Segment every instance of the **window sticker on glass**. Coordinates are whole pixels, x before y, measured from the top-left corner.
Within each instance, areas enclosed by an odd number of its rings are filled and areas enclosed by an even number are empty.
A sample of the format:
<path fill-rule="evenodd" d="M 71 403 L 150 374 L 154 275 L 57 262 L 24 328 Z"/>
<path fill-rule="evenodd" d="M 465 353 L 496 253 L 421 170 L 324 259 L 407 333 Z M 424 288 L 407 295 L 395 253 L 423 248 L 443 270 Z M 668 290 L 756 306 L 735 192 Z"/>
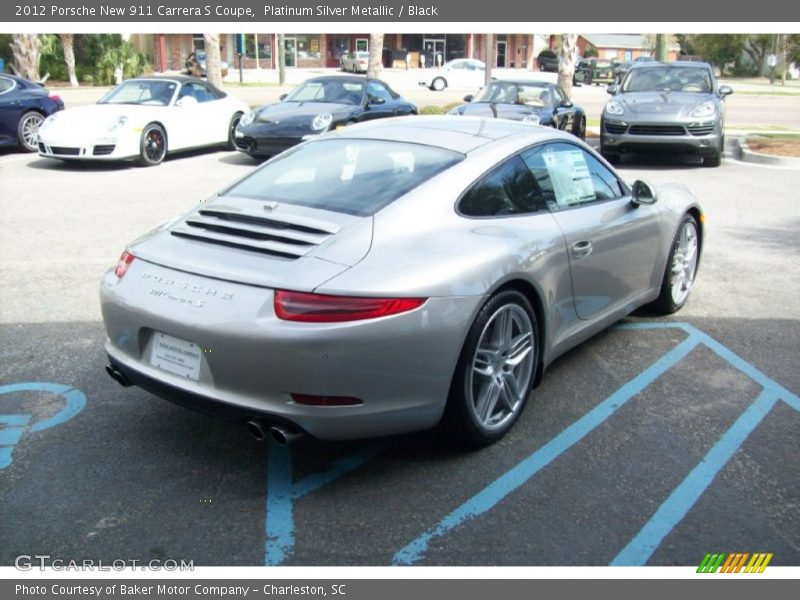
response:
<path fill-rule="evenodd" d="M 550 152 L 543 153 L 544 162 L 554 189 L 558 206 L 569 206 L 595 200 L 596 198 L 588 166 L 582 151 L 578 150 Z"/>

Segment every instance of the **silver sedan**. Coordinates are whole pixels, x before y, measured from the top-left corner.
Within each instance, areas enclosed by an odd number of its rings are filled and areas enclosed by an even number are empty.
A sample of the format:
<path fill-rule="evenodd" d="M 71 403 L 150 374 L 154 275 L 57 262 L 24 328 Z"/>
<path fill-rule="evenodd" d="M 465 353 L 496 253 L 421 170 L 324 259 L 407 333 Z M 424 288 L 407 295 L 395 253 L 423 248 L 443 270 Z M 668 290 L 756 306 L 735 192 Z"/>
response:
<path fill-rule="evenodd" d="M 488 444 L 501 438 L 519 417 L 542 373 L 556 357 L 645 304 L 669 314 L 683 307 L 692 289 L 700 256 L 703 217 L 699 205 L 683 186 L 624 182 L 604 160 L 576 137 L 544 127 L 495 119 L 436 117 L 406 117 L 362 124 L 327 133 L 279 155 L 182 216 L 131 242 L 100 285 L 110 375 L 124 385 L 134 384 L 195 409 L 247 423 L 253 435 L 288 441 L 303 433 L 330 440 L 380 436 L 430 428 L 443 421 L 467 443 Z"/>

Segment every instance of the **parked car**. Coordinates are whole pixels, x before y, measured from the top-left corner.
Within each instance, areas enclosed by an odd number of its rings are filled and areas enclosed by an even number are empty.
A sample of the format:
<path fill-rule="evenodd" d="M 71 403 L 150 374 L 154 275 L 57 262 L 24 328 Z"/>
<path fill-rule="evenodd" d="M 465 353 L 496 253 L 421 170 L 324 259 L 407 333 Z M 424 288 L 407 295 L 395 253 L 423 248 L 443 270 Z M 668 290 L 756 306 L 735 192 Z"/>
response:
<path fill-rule="evenodd" d="M 614 66 L 610 60 L 595 58 L 591 58 L 583 62 L 582 70 L 584 74 L 582 82 L 588 85 L 596 85 L 612 83 L 614 80 Z"/>
<path fill-rule="evenodd" d="M 444 418 L 463 441 L 484 445 L 500 439 L 519 418 L 532 388 L 555 358 L 645 303 L 666 314 L 682 308 L 693 288 L 703 239 L 701 207 L 683 185 L 628 184 L 587 145 L 565 132 L 504 120 L 446 116 L 379 120 L 326 133 L 273 159 L 183 215 L 131 242 L 101 282 L 101 307 L 107 335 L 108 374 L 124 385 L 133 384 L 193 408 L 246 423 L 253 436 L 286 442 L 303 432 L 332 441 L 394 434 L 430 428 Z"/>
<path fill-rule="evenodd" d="M 0 147 L 17 146 L 24 151 L 33 152 L 37 150 L 38 138 L 38 131 L 41 124 L 47 117 L 64 108 L 64 104 L 60 97 L 50 92 L 41 85 L 22 78 L 6 74 L 0 74 Z"/>
<path fill-rule="evenodd" d="M 420 70 L 419 85 L 435 91 L 441 91 L 448 87 L 477 89 L 485 83 L 485 63 L 478 60 L 462 58 L 450 61 L 440 68 Z"/>
<path fill-rule="evenodd" d="M 648 151 L 690 153 L 699 154 L 706 166 L 719 166 L 724 148 L 724 98 L 734 91 L 728 86 L 719 87 L 710 64 L 697 62 L 635 62 L 620 84 L 608 86 L 608 92 L 613 95 L 605 106 L 601 119 L 601 152 L 610 162 L 616 162 L 622 153 Z"/>
<path fill-rule="evenodd" d="M 364 121 L 389 117 L 417 114 L 417 107 L 400 96 L 386 83 L 380 80 L 355 76 L 323 76 L 307 80 L 287 95 L 283 95 L 280 102 L 263 106 L 246 114 L 241 121 L 235 133 L 235 142 L 237 149 L 254 157 L 263 158 L 275 155 L 299 143 L 309 136 L 317 135 L 331 129 Z"/>
<path fill-rule="evenodd" d="M 51 115 L 39 128 L 39 156 L 64 160 L 101 161 L 137 159 L 141 165 L 150 166 L 160 164 L 168 153 L 206 146 L 223 146 L 234 150 L 233 133 L 241 117 L 249 108 L 246 104 L 203 80 L 181 76 L 168 77 L 145 77 L 128 80 L 110 90 L 96 104 L 68 109 Z"/>
<path fill-rule="evenodd" d="M 470 95 L 464 97 L 466 104 L 454 108 L 447 114 L 462 116 L 470 116 L 508 119 L 552 127 L 570 132 L 581 139 L 585 139 L 586 119 L 584 109 L 574 105 L 557 85 L 541 81 L 519 80 L 494 80 L 474 97 Z"/>
<path fill-rule="evenodd" d="M 537 66 L 540 71 L 558 72 L 558 58 L 556 52 L 550 49 L 546 49 L 541 51 L 537 58 Z"/>
<path fill-rule="evenodd" d="M 198 77 L 207 77 L 206 53 L 203 51 L 198 51 L 190 54 L 187 58 L 185 65 L 187 75 Z M 221 59 L 221 73 L 222 77 L 227 77 L 229 70 L 229 64 L 225 61 Z"/>
<path fill-rule="evenodd" d="M 340 69 L 343 71 L 348 71 L 354 73 L 363 72 L 364 74 L 368 70 L 369 58 L 369 53 L 362 51 L 346 53 L 340 59 Z"/>

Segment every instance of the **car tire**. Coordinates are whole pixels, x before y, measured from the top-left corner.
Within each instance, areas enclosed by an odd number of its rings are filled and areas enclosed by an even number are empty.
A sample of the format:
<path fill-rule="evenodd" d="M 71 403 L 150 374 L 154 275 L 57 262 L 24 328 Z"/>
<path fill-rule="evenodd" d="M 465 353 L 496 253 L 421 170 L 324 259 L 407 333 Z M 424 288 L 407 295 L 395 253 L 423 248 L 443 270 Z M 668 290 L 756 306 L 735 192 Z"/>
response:
<path fill-rule="evenodd" d="M 143 129 L 140 141 L 140 151 L 139 164 L 143 166 L 155 166 L 161 164 L 167 153 L 167 136 L 165 130 L 159 125 L 155 123 L 150 123 Z"/>
<path fill-rule="evenodd" d="M 586 120 L 584 115 L 579 116 L 575 126 L 573 129 L 573 135 L 584 141 L 586 137 Z"/>
<path fill-rule="evenodd" d="M 703 166 L 708 167 L 719 167 L 721 164 L 722 155 L 724 148 L 724 136 L 720 141 L 719 147 L 713 154 L 709 155 L 703 157 Z"/>
<path fill-rule="evenodd" d="M 244 113 L 238 112 L 233 115 L 229 124 L 228 133 L 228 137 L 227 141 L 225 145 L 226 149 L 232 151 L 237 149 L 235 142 L 235 132 L 242 117 Z"/>
<path fill-rule="evenodd" d="M 436 91 L 443 91 L 447 87 L 447 83 L 445 79 L 441 77 L 437 77 L 432 80 L 431 86 L 431 90 Z"/>
<path fill-rule="evenodd" d="M 698 223 L 692 215 L 686 213 L 681 220 L 671 246 L 663 277 L 659 296 L 651 305 L 656 311 L 662 314 L 672 314 L 681 309 L 686 303 L 694 285 L 700 258 L 701 242 Z"/>
<path fill-rule="evenodd" d="M 486 446 L 499 440 L 510 430 L 523 411 L 535 378 L 539 356 L 538 324 L 530 303 L 523 294 L 515 290 L 503 290 L 491 297 L 480 310 L 468 332 L 454 376 L 444 416 L 445 421 L 460 443 L 470 446 Z"/>
<path fill-rule="evenodd" d="M 34 152 L 38 150 L 38 130 L 44 120 L 44 116 L 40 113 L 36 111 L 28 111 L 22 115 L 18 123 L 17 134 L 18 145 L 23 150 L 29 152 Z"/>

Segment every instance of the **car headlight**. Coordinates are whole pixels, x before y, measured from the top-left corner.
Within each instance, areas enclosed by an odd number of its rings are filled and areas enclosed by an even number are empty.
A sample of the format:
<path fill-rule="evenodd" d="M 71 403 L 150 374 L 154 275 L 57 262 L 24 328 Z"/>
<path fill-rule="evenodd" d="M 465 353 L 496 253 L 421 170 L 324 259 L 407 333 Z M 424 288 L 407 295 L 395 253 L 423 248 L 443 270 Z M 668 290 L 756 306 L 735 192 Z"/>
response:
<path fill-rule="evenodd" d="M 241 118 L 239 122 L 239 126 L 244 127 L 250 125 L 255 119 L 256 113 L 252 109 L 245 114 Z"/>
<path fill-rule="evenodd" d="M 39 128 L 39 132 L 51 126 L 52 124 L 56 119 L 59 115 L 59 113 L 57 112 L 51 115 L 45 119 Z"/>
<path fill-rule="evenodd" d="M 316 131 L 325 130 L 329 128 L 332 122 L 333 118 L 331 113 L 321 113 L 316 116 L 313 120 L 311 124 L 311 128 Z"/>
<path fill-rule="evenodd" d="M 128 120 L 128 116 L 120 116 L 110 122 L 107 131 L 108 133 L 112 133 L 126 124 Z"/>
<path fill-rule="evenodd" d="M 625 111 L 622 105 L 618 101 L 611 100 L 606 104 L 605 109 L 605 113 L 612 115 L 623 115 Z"/>
<path fill-rule="evenodd" d="M 691 113 L 691 116 L 695 118 L 701 118 L 713 116 L 716 112 L 716 107 L 714 101 L 706 101 L 694 108 Z"/>

